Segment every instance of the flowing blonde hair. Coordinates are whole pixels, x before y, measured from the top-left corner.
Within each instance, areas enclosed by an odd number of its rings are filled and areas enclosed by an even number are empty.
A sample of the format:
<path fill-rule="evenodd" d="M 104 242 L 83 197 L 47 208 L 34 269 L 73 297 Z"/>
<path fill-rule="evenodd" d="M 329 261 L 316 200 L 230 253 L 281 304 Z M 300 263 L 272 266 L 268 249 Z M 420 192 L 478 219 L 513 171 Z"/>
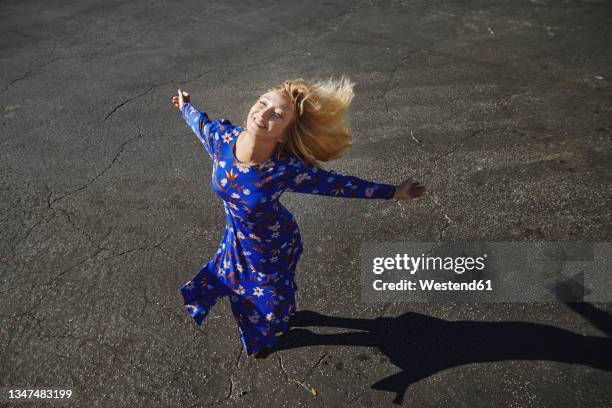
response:
<path fill-rule="evenodd" d="M 275 152 L 279 156 L 286 151 L 295 155 L 306 164 L 319 167 L 319 161 L 326 162 L 340 157 L 352 144 L 352 138 L 347 119 L 347 112 L 354 96 L 353 89 L 355 84 L 344 76 L 337 80 L 332 78 L 309 83 L 301 78 L 285 81 L 281 84 L 267 91 L 280 91 L 290 98 L 296 117 L 288 126 L 286 130 L 286 141 L 279 143 Z"/>

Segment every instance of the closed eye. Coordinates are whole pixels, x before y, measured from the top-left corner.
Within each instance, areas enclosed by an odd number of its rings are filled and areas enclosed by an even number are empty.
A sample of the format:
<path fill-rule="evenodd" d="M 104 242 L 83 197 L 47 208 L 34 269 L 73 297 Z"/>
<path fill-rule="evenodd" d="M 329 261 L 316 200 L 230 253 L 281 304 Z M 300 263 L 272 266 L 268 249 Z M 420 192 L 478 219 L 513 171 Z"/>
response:
<path fill-rule="evenodd" d="M 280 113 L 276 112 L 274 113 L 278 118 L 282 118 L 282 115 Z M 258 101 L 261 105 L 266 106 L 266 104 L 262 101 Z"/>

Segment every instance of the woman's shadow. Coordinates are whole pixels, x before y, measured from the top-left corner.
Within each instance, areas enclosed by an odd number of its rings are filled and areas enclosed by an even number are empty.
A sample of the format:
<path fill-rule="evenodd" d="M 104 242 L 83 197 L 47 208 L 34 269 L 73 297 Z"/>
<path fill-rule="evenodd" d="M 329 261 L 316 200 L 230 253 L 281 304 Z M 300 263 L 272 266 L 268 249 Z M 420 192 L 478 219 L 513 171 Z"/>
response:
<path fill-rule="evenodd" d="M 587 365 L 612 372 L 612 339 L 608 337 L 586 336 L 552 326 L 522 322 L 448 321 L 415 313 L 405 313 L 397 317 L 380 317 L 373 319 L 360 319 L 326 316 L 310 311 L 300 311 L 293 316 L 290 322 L 292 329 L 278 339 L 277 345 L 271 351 L 318 345 L 342 345 L 376 347 L 401 371 L 375 383 L 370 388 L 397 393 L 393 403 L 401 404 L 407 389 L 410 385 L 437 372 L 464 364 L 510 360 L 546 360 Z M 566 303 L 569 307 L 586 318 L 608 336 L 612 336 L 612 317 L 606 312 L 595 308 L 587 303 Z M 306 326 L 338 327 L 362 331 L 333 334 L 317 334 L 302 328 Z"/>

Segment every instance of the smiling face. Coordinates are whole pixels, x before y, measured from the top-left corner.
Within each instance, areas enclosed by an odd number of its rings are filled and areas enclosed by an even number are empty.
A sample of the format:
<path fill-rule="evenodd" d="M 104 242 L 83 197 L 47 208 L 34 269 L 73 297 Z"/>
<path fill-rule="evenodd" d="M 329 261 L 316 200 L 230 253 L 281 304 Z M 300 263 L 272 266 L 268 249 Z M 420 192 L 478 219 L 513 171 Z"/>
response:
<path fill-rule="evenodd" d="M 285 94 L 278 90 L 274 90 L 266 93 L 260 97 L 250 109 L 247 119 L 247 130 L 258 138 L 263 138 L 279 142 L 285 140 L 285 131 L 288 125 L 291 123 L 295 116 L 290 100 Z"/>

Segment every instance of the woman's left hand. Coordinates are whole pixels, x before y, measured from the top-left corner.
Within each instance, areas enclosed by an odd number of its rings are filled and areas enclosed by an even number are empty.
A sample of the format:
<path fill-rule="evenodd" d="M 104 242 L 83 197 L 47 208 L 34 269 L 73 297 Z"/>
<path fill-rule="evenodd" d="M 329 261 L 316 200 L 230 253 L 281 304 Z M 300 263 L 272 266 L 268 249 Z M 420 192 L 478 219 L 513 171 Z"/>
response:
<path fill-rule="evenodd" d="M 408 178 L 398 185 L 394 194 L 393 199 L 400 200 L 406 200 L 415 199 L 419 197 L 426 192 L 426 186 L 421 184 L 417 181 L 413 181 L 412 177 L 408 177 Z"/>

